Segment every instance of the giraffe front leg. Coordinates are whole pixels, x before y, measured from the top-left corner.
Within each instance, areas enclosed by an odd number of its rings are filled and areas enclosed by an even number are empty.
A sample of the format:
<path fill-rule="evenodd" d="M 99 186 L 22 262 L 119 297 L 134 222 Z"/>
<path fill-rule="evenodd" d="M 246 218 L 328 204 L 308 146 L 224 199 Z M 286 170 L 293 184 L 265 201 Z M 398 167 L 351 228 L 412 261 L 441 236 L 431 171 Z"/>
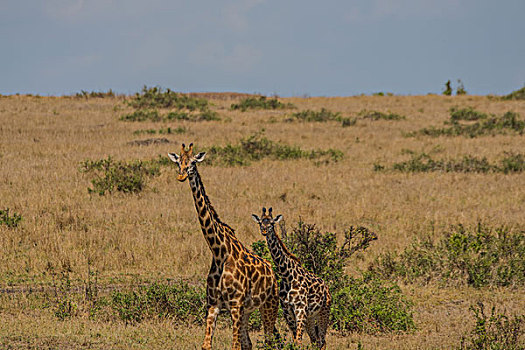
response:
<path fill-rule="evenodd" d="M 244 313 L 241 320 L 240 337 L 241 345 L 242 350 L 251 350 L 252 348 L 252 344 L 250 339 L 248 330 L 249 326 L 249 321 L 250 315 L 251 313 L 244 312 Z"/>
<path fill-rule="evenodd" d="M 207 310 L 206 327 L 205 338 L 202 346 L 202 350 L 211 350 L 212 346 L 212 341 L 215 328 L 216 322 L 217 317 L 220 312 L 220 308 L 216 305 L 209 305 Z"/>
<path fill-rule="evenodd" d="M 294 343 L 299 344 L 301 343 L 306 324 L 306 303 L 299 303 L 295 305 L 296 330 L 296 335 L 294 341 Z"/>
<path fill-rule="evenodd" d="M 242 307 L 236 305 L 230 307 L 232 321 L 233 325 L 232 330 L 232 350 L 242 350 L 241 347 L 240 336 L 242 323 L 243 313 Z"/>

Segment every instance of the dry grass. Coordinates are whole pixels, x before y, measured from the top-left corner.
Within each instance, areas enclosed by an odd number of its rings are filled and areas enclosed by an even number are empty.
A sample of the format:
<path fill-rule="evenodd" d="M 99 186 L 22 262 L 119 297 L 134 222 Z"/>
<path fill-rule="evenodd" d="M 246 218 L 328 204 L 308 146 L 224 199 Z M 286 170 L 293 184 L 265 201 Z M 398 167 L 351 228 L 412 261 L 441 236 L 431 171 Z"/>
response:
<path fill-rule="evenodd" d="M 318 167 L 308 160 L 255 162 L 249 167 L 214 167 L 203 162 L 199 169 L 211 200 L 223 220 L 235 228 L 240 239 L 247 245 L 261 238 L 249 215 L 271 205 L 292 225 L 300 218 L 323 229 L 341 232 L 350 225 L 364 225 L 378 233 L 379 238 L 360 259 L 353 260 L 347 272 L 356 273 L 383 251 L 403 249 L 414 237 L 434 231 L 437 236 L 450 224 L 474 225 L 480 220 L 490 225 L 508 225 L 523 229 L 525 225 L 525 174 L 379 173 L 373 171 L 374 163 L 390 164 L 407 158 L 402 149 L 421 151 L 438 150 L 440 157 L 456 158 L 468 154 L 495 160 L 505 151 L 524 152 L 524 136 L 503 135 L 480 137 L 404 138 L 401 133 L 432 126 L 440 127 L 449 117 L 449 108 L 470 106 L 480 111 L 500 115 L 509 110 L 525 115 L 525 101 L 504 101 L 474 96 L 446 97 L 442 96 L 314 98 L 287 98 L 300 110 L 325 108 L 353 118 L 364 109 L 396 113 L 408 117 L 400 121 L 373 121 L 360 119 L 355 126 L 344 128 L 338 123 L 285 123 L 288 111 L 230 111 L 228 107 L 239 99 L 236 95 L 214 97 L 212 107 L 223 119 L 215 122 L 133 123 L 118 121 L 119 116 L 130 111 L 120 98 L 88 99 L 16 96 L 0 97 L 0 206 L 22 214 L 23 220 L 18 228 L 0 227 L 0 288 L 52 285 L 52 272 L 68 267 L 76 284 L 86 279 L 88 262 L 98 273 L 101 286 L 180 277 L 203 279 L 209 267 L 210 253 L 201 235 L 188 184 L 176 182 L 174 168 L 162 168 L 161 175 L 150 180 L 146 190 L 136 195 L 117 194 L 104 196 L 88 193 L 89 177 L 78 171 L 81 160 L 112 157 L 118 160 L 149 159 L 180 149 L 180 142 L 194 142 L 197 148 L 233 143 L 264 128 L 269 139 L 308 149 L 337 148 L 346 154 L 342 162 Z M 81 315 L 65 322 L 60 321 L 48 310 L 3 293 L 0 300 L 0 346 L 47 348 L 199 348 L 204 330 L 199 327 L 175 330 L 169 321 L 146 323 L 126 327 L 118 321 L 94 321 Z M 468 306 L 478 300 L 492 302 L 513 313 L 525 310 L 524 290 L 472 290 L 466 287 L 443 289 L 410 285 L 402 288 L 415 301 L 418 330 L 410 334 L 329 336 L 330 348 L 356 348 L 358 340 L 367 348 L 449 348 L 459 344 L 462 335 L 469 331 L 473 323 Z M 132 134 L 134 130 L 185 127 L 186 134 L 162 135 L 173 143 L 133 146 L 128 143 L 148 136 Z M 217 334 L 217 348 L 227 348 L 231 331 L 222 329 Z"/>

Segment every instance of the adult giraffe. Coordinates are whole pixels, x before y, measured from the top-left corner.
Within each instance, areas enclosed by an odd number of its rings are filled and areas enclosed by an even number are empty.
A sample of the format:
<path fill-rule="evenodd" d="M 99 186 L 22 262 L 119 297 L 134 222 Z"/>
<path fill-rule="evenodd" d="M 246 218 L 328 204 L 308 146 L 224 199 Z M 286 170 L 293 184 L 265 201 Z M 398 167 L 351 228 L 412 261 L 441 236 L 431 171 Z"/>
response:
<path fill-rule="evenodd" d="M 207 279 L 207 312 L 205 338 L 202 346 L 203 350 L 211 349 L 216 320 L 221 309 L 225 308 L 230 311 L 233 324 L 233 331 L 232 350 L 245 350 L 253 348 L 248 333 L 248 324 L 249 316 L 255 309 L 259 308 L 262 318 L 266 342 L 276 341 L 279 335 L 275 326 L 279 303 L 277 281 L 269 262 L 261 258 L 245 247 L 237 238 L 233 229 L 220 220 L 207 195 L 198 172 L 196 164 L 204 160 L 205 152 L 193 155 L 193 144 L 190 144 L 188 151 L 183 143 L 180 155 L 173 153 L 168 153 L 169 158 L 178 165 L 178 173 L 177 180 L 183 182 L 188 178 L 203 235 L 212 253 L 211 267 Z"/>

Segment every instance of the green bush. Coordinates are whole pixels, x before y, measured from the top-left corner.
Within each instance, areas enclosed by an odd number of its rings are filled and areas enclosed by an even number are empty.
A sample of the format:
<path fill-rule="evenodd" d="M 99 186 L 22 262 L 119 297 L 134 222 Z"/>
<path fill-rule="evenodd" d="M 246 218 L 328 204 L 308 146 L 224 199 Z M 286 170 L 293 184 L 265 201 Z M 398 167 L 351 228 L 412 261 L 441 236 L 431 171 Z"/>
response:
<path fill-rule="evenodd" d="M 8 227 L 12 228 L 17 227 L 22 219 L 21 215 L 14 212 L 12 213 L 14 214 L 10 215 L 10 208 L 3 209 L 5 210 L 0 209 L 0 225 L 5 225 Z"/>
<path fill-rule="evenodd" d="M 288 103 L 283 103 L 275 98 L 268 99 L 266 96 L 260 96 L 256 97 L 250 97 L 243 99 L 237 104 L 232 104 L 230 107 L 231 110 L 240 110 L 244 112 L 250 109 L 271 109 L 269 110 L 282 109 L 295 108 L 294 104 Z"/>
<path fill-rule="evenodd" d="M 140 94 L 138 93 L 128 102 L 130 106 L 138 109 L 163 108 L 175 108 L 179 110 L 186 110 L 193 111 L 197 110 L 204 111 L 208 109 L 208 102 L 206 99 L 190 97 L 186 95 L 174 92 L 169 89 L 164 90 L 159 87 L 150 87 L 144 86 Z"/>
<path fill-rule="evenodd" d="M 461 350 L 523 350 L 525 347 L 520 341 L 520 337 L 524 334 L 522 329 L 525 322 L 525 315 L 517 315 L 511 318 L 503 313 L 496 313 L 496 309 L 493 305 L 490 316 L 486 315 L 484 311 L 484 304 L 480 301 L 477 306 L 470 306 L 475 317 L 476 323 L 469 336 L 469 340 L 463 337 L 460 347 Z"/>
<path fill-rule="evenodd" d="M 184 111 L 172 111 L 165 114 L 160 114 L 157 110 L 147 109 L 142 109 L 134 111 L 133 113 L 120 116 L 120 120 L 124 121 L 139 122 L 146 121 L 159 122 L 163 121 L 164 122 L 176 120 L 196 121 L 205 121 L 220 120 L 218 113 L 213 111 L 209 110 L 200 111 L 195 113 L 191 113 Z"/>
<path fill-rule="evenodd" d="M 289 121 L 297 120 L 305 122 L 321 122 L 334 121 L 341 122 L 343 127 L 355 125 L 357 119 L 353 118 L 342 117 L 341 112 L 333 112 L 324 108 L 323 107 L 320 111 L 308 110 L 292 113 L 290 118 L 286 120 Z"/>
<path fill-rule="evenodd" d="M 98 92 L 94 91 L 90 92 L 82 90 L 81 91 L 80 93 L 76 93 L 74 97 L 81 98 L 108 98 L 115 97 L 115 93 L 110 89 L 106 92 Z"/>
<path fill-rule="evenodd" d="M 520 119 L 520 114 L 511 111 L 507 112 L 500 117 L 494 115 L 483 117 L 483 113 L 477 112 L 471 109 L 465 109 L 461 110 L 452 110 L 450 121 L 444 122 L 450 127 L 442 128 L 424 128 L 415 132 L 404 134 L 409 137 L 421 135 L 436 137 L 441 136 L 467 136 L 473 138 L 479 136 L 487 135 L 504 134 L 508 132 L 513 132 L 522 135 L 525 128 L 525 120 Z M 460 123 L 463 119 L 458 119 L 457 115 L 461 115 L 461 118 L 478 118 L 469 120 L 476 120 L 476 123 Z M 461 113 L 457 111 L 462 111 Z"/>
<path fill-rule="evenodd" d="M 448 80 L 445 85 L 445 90 L 443 91 L 443 95 L 447 96 L 451 96 L 452 94 L 451 82 L 452 81 Z"/>
<path fill-rule="evenodd" d="M 498 164 L 492 164 L 485 157 L 481 158 L 469 155 L 464 156 L 460 159 L 451 159 L 447 160 L 441 159 L 435 160 L 428 154 L 423 152 L 419 153 L 410 151 L 411 159 L 406 161 L 392 164 L 391 170 L 405 172 L 433 172 L 437 171 L 444 172 L 483 173 L 494 172 L 501 172 L 506 174 L 521 172 L 525 170 L 525 158 L 523 154 L 518 153 L 506 152 L 504 156 Z M 374 171 L 384 171 L 387 167 L 376 162 L 374 165 Z"/>
<path fill-rule="evenodd" d="M 204 287 L 192 286 L 182 281 L 172 284 L 166 284 L 154 283 L 148 286 L 141 287 L 137 290 L 131 291 L 116 291 L 111 294 L 111 298 L 110 305 L 120 319 L 128 323 L 133 323 L 140 322 L 147 318 L 169 318 L 178 323 L 193 323 L 202 324 L 205 318 L 206 308 L 206 295 Z"/>
<path fill-rule="evenodd" d="M 395 113 L 385 113 L 377 111 L 372 111 L 362 110 L 359 114 L 363 119 L 380 120 L 402 120 L 406 119 L 406 117 Z"/>
<path fill-rule="evenodd" d="M 147 176 L 148 177 L 159 175 L 159 166 L 154 162 L 132 161 L 130 162 L 116 161 L 110 157 L 98 161 L 86 160 L 81 164 L 81 171 L 85 173 L 94 173 L 94 179 L 90 180 L 94 188 L 88 188 L 89 193 L 96 193 L 103 195 L 117 191 L 127 193 L 136 193 L 141 191 L 145 186 Z"/>
<path fill-rule="evenodd" d="M 146 134 L 180 134 L 184 133 L 188 130 L 187 129 L 183 127 L 179 127 L 175 128 L 168 127 L 166 128 L 162 128 L 157 130 L 155 129 L 144 129 L 136 130 L 132 133 L 135 135 Z"/>
<path fill-rule="evenodd" d="M 313 160 L 318 164 L 340 161 L 344 155 L 341 151 L 332 149 L 324 150 L 316 150 L 306 151 L 297 146 L 291 146 L 272 141 L 263 136 L 262 131 L 240 140 L 239 144 L 235 145 L 229 144 L 223 147 L 217 146 L 213 146 L 206 151 L 212 164 L 218 164 L 230 166 L 245 166 L 251 164 L 252 161 L 258 161 L 267 158 L 276 160 L 299 159 L 303 158 Z"/>
<path fill-rule="evenodd" d="M 373 333 L 393 331 L 408 331 L 415 328 L 412 311 L 412 303 L 407 300 L 400 288 L 396 284 L 383 281 L 376 276 L 365 274 L 361 278 L 357 278 L 348 277 L 344 287 L 336 291 L 332 296 L 331 320 L 333 328 L 339 331 L 358 331 L 368 333 Z"/>
<path fill-rule="evenodd" d="M 502 97 L 503 100 L 525 100 L 525 85 L 524 87 L 509 94 Z"/>
<path fill-rule="evenodd" d="M 486 286 L 513 286 L 525 284 L 525 231 L 513 231 L 505 227 L 492 228 L 480 223 L 474 228 L 468 229 L 461 225 L 453 226 L 441 239 L 436 242 L 428 238 L 416 240 L 400 254 L 390 253 L 381 254 L 370 266 L 369 270 L 384 278 L 396 280 L 402 280 L 408 283 L 418 282 L 425 283 L 433 281 L 443 284 L 465 284 L 478 288 Z"/>
<path fill-rule="evenodd" d="M 485 119 L 489 116 L 485 113 L 484 113 L 477 111 L 471 107 L 461 108 L 456 107 L 452 107 L 450 110 L 450 122 L 455 123 L 461 120 L 470 121 L 484 119 Z"/>

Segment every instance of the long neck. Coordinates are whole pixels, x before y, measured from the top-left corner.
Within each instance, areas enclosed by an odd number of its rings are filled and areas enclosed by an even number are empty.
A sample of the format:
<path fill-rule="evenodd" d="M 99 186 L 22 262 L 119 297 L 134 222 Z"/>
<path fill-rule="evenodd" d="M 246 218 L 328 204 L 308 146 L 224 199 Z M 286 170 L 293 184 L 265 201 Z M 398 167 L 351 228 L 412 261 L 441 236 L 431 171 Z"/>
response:
<path fill-rule="evenodd" d="M 189 177 L 189 181 L 194 200 L 195 206 L 201 226 L 202 232 L 214 257 L 222 260 L 227 253 L 225 242 L 226 238 L 224 229 L 223 228 L 224 224 L 221 223 L 218 216 L 210 202 L 207 196 L 198 171 L 196 169 Z"/>
<path fill-rule="evenodd" d="M 268 245 L 272 258 L 280 273 L 283 276 L 287 275 L 292 269 L 291 268 L 298 262 L 292 258 L 289 252 L 275 232 L 274 227 L 268 230 L 266 237 Z"/>

